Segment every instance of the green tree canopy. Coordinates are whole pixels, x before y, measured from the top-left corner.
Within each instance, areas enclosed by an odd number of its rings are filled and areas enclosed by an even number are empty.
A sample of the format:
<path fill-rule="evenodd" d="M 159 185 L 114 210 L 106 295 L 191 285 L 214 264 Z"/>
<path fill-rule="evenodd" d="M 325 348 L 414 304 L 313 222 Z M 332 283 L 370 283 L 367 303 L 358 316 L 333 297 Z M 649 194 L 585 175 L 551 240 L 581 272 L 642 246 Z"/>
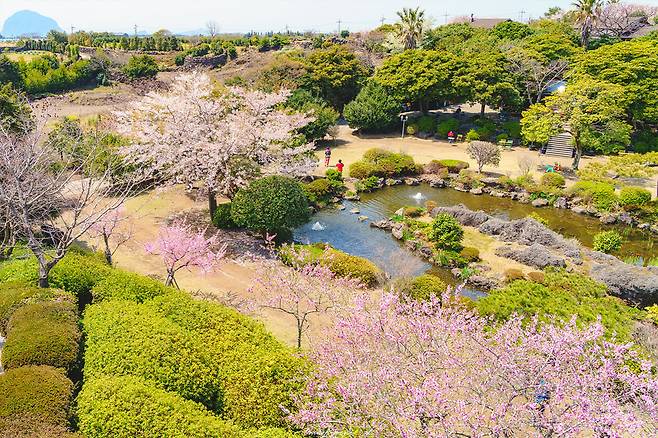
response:
<path fill-rule="evenodd" d="M 525 140 L 546 143 L 550 137 L 561 132 L 567 132 L 572 135 L 576 152 L 573 167 L 577 169 L 583 150 L 591 150 L 606 153 L 622 150 L 630 143 L 631 126 L 625 122 L 627 99 L 623 86 L 584 78 L 569 84 L 564 92 L 548 96 L 543 103 L 533 105 L 523 113 L 522 124 L 522 132 Z"/>
<path fill-rule="evenodd" d="M 0 55 L 0 84 L 12 83 L 15 88 L 21 88 L 23 85 L 23 78 L 19 69 L 17 63 L 13 62 L 5 55 Z"/>
<path fill-rule="evenodd" d="M 361 130 L 375 132 L 387 130 L 395 125 L 401 108 L 400 102 L 388 94 L 384 88 L 374 81 L 370 81 L 361 91 L 355 100 L 346 105 L 344 111 L 344 115 L 350 127 Z"/>
<path fill-rule="evenodd" d="M 368 70 L 361 62 L 352 51 L 340 45 L 333 45 L 313 52 L 306 58 L 307 73 L 302 80 L 303 87 L 316 92 L 338 110 L 342 110 L 343 106 L 356 96 L 369 74 Z"/>
<path fill-rule="evenodd" d="M 20 92 L 15 90 L 11 82 L 0 86 L 0 127 L 4 130 L 14 133 L 19 133 L 31 127 L 33 123 L 32 115 L 32 111 L 24 95 Z"/>
<path fill-rule="evenodd" d="M 507 40 L 519 40 L 529 36 L 534 33 L 533 29 L 529 25 L 513 21 L 506 21 L 496 25 L 492 30 L 492 34 L 496 37 L 500 39 Z"/>
<path fill-rule="evenodd" d="M 658 40 L 642 39 L 605 46 L 585 53 L 578 58 L 572 72 L 572 77 L 576 79 L 590 77 L 599 81 L 604 81 L 621 86 L 625 95 L 625 100 L 629 101 L 629 116 L 636 122 L 650 124 L 658 124 Z"/>
<path fill-rule="evenodd" d="M 451 80 L 462 62 L 446 52 L 427 50 L 409 50 L 388 58 L 375 74 L 374 81 L 384 87 L 386 91 L 400 102 L 417 102 L 422 110 L 426 110 L 429 102 L 441 100 L 452 100 L 457 96 Z"/>

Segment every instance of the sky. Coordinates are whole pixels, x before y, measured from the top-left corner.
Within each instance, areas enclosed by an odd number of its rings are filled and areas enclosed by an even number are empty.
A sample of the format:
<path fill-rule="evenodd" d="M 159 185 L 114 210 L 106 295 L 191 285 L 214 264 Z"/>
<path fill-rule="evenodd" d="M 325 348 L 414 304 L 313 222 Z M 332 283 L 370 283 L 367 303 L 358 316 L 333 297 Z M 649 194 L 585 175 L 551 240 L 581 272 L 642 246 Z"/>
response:
<path fill-rule="evenodd" d="M 27 9 L 35 11 L 55 19 L 63 29 L 70 30 L 70 28 L 99 31 L 132 32 L 135 24 L 140 31 L 152 32 L 162 28 L 177 32 L 203 29 L 208 21 L 215 21 L 219 26 L 220 32 L 283 31 L 287 27 L 294 32 L 310 30 L 327 32 L 336 30 L 341 19 L 341 28 L 355 31 L 373 28 L 381 23 L 382 17 L 388 23 L 394 22 L 395 12 L 404 7 L 422 7 L 437 25 L 446 22 L 446 13 L 449 18 L 474 13 L 476 17 L 498 17 L 518 20 L 541 16 L 551 6 L 569 7 L 573 0 L 427 0 L 423 1 L 387 0 L 156 0 L 0 0 L 0 23 L 17 11 Z M 644 4 L 658 5 L 658 0 L 643 0 Z"/>

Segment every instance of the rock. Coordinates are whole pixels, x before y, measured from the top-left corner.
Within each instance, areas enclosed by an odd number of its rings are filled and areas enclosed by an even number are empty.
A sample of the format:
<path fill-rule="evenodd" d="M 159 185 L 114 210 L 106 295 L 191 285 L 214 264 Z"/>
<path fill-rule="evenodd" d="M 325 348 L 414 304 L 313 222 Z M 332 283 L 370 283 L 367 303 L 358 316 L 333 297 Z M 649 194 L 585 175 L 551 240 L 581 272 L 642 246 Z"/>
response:
<path fill-rule="evenodd" d="M 398 179 L 388 178 L 387 180 L 386 178 L 385 184 L 388 186 L 394 186 L 398 185 L 402 183 L 402 181 Z"/>
<path fill-rule="evenodd" d="M 492 278 L 480 275 L 472 275 L 467 279 L 467 284 L 471 285 L 476 288 L 482 290 L 490 290 L 498 288 L 501 285 L 498 281 Z"/>
<path fill-rule="evenodd" d="M 472 267 L 474 269 L 477 271 L 482 272 L 490 272 L 492 269 L 489 265 L 480 263 L 476 264 L 473 264 Z"/>
<path fill-rule="evenodd" d="M 359 216 L 358 219 L 360 222 L 364 222 L 368 220 L 369 219 L 368 216 L 366 216 L 362 215 L 364 216 Z"/>
<path fill-rule="evenodd" d="M 433 257 L 433 250 L 431 247 L 427 246 L 424 246 L 420 248 L 419 251 L 421 255 L 428 259 L 432 259 Z"/>
<path fill-rule="evenodd" d="M 439 214 L 445 213 L 455 217 L 455 219 L 463 225 L 470 226 L 478 226 L 490 219 L 492 217 L 481 211 L 475 212 L 466 208 L 462 204 L 454 207 L 437 207 L 430 212 L 431 217 L 435 217 Z"/>
<path fill-rule="evenodd" d="M 404 208 L 401 208 L 397 210 L 394 214 L 396 216 L 404 216 Z"/>
<path fill-rule="evenodd" d="M 658 225 L 653 225 L 649 228 L 652 233 L 657 234 L 658 234 Z"/>
<path fill-rule="evenodd" d="M 603 224 L 611 225 L 616 223 L 619 217 L 615 214 L 607 213 L 609 214 L 604 214 L 600 216 L 599 221 Z"/>
<path fill-rule="evenodd" d="M 520 250 L 505 246 L 497 248 L 495 252 L 497 256 L 508 258 L 528 266 L 536 267 L 542 269 L 549 267 L 566 267 L 566 262 L 564 258 L 555 255 L 546 247 L 540 244 L 536 243 L 532 245 Z"/>
<path fill-rule="evenodd" d="M 497 178 L 489 177 L 485 177 L 480 180 L 480 182 L 489 187 L 495 187 L 499 186 L 499 183 Z"/>
<path fill-rule="evenodd" d="M 533 207 L 541 208 L 549 205 L 549 201 L 545 199 L 541 198 L 538 198 L 534 200 L 531 203 Z"/>
<path fill-rule="evenodd" d="M 403 239 L 403 233 L 404 225 L 402 224 L 397 224 L 393 226 L 392 230 L 392 234 L 396 239 L 401 240 Z"/>
<path fill-rule="evenodd" d="M 572 211 L 578 214 L 587 214 L 587 209 L 584 207 L 577 205 L 573 206 L 571 208 Z"/>
<path fill-rule="evenodd" d="M 531 202 L 531 198 L 529 193 L 525 192 L 519 193 L 517 201 L 524 204 L 527 204 Z"/>
<path fill-rule="evenodd" d="M 647 230 L 652 226 L 648 223 L 642 223 L 638 225 L 638 229 L 643 230 Z"/>
<path fill-rule="evenodd" d="M 456 278 L 460 278 L 461 276 L 461 269 L 457 268 L 453 268 L 452 270 L 451 268 L 451 274 Z"/>
<path fill-rule="evenodd" d="M 412 251 L 416 251 L 421 245 L 421 242 L 420 242 L 416 240 L 407 240 L 405 243 L 405 245 L 408 249 Z"/>
<path fill-rule="evenodd" d="M 393 224 L 391 221 L 387 220 L 380 220 L 382 221 L 372 222 L 370 223 L 370 227 L 375 228 L 386 230 L 389 230 L 393 228 Z"/>
<path fill-rule="evenodd" d="M 492 191 L 491 193 L 491 197 L 492 196 L 500 198 L 503 198 L 507 196 L 509 196 L 505 193 L 500 191 Z"/>
<path fill-rule="evenodd" d="M 434 188 L 445 188 L 447 185 L 446 181 L 438 177 L 430 182 L 429 181 L 429 185 Z"/>
<path fill-rule="evenodd" d="M 628 225 L 632 225 L 635 221 L 632 215 L 627 212 L 623 212 L 618 215 L 618 221 L 621 223 Z"/>
<path fill-rule="evenodd" d="M 333 198 L 332 198 L 331 202 L 335 204 L 339 203 L 340 202 L 341 202 L 340 198 L 336 197 L 335 197 Z"/>
<path fill-rule="evenodd" d="M 654 271 L 625 263 L 613 257 L 593 265 L 590 271 L 590 275 L 595 279 L 603 283 L 607 286 L 610 293 L 639 306 L 648 306 L 658 303 L 658 274 Z"/>
<path fill-rule="evenodd" d="M 360 201 L 360 197 L 359 196 L 355 194 L 356 195 L 352 195 L 344 196 L 344 199 L 350 201 Z"/>
<path fill-rule="evenodd" d="M 411 186 L 416 186 L 420 185 L 420 180 L 416 178 L 406 178 L 404 181 L 406 185 Z"/>
<path fill-rule="evenodd" d="M 563 209 L 567 209 L 568 207 L 568 201 L 566 197 L 560 197 L 556 199 L 553 206 L 556 208 Z"/>
<path fill-rule="evenodd" d="M 470 193 L 474 195 L 482 195 L 483 193 L 483 189 L 478 187 L 479 188 L 474 188 L 470 190 Z"/>
<path fill-rule="evenodd" d="M 340 204 L 341 205 L 337 205 L 336 207 L 338 210 L 342 210 L 341 211 L 346 209 L 346 207 L 344 205 Z"/>
<path fill-rule="evenodd" d="M 459 183 L 455 183 L 452 188 L 455 190 L 462 192 L 468 192 L 468 190 L 463 184 Z"/>
<path fill-rule="evenodd" d="M 349 212 L 352 214 L 360 214 L 360 210 L 358 208 L 354 208 Z"/>

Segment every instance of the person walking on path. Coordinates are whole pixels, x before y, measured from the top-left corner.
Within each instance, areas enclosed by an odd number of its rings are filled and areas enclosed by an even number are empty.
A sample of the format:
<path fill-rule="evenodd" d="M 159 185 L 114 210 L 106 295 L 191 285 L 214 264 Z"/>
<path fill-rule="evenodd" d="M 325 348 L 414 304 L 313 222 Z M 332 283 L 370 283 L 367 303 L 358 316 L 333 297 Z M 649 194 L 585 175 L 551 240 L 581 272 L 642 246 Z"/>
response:
<path fill-rule="evenodd" d="M 337 170 L 342 174 L 343 173 L 344 165 L 342 162 L 342 160 L 338 160 L 338 162 L 336 166 Z"/>
<path fill-rule="evenodd" d="M 328 167 L 330 163 L 331 154 L 331 150 L 330 147 L 326 147 L 325 152 L 325 167 Z"/>

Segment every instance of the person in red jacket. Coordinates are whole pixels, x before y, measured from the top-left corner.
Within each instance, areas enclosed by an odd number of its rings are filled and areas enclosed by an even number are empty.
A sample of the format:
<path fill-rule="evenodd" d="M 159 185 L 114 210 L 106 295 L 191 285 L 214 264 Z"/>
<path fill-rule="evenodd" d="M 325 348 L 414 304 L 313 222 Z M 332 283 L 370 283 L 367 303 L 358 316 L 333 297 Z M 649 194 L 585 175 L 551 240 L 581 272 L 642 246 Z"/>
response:
<path fill-rule="evenodd" d="M 344 163 L 343 165 L 342 160 L 338 160 L 338 163 L 336 165 L 337 170 L 342 174 L 344 167 Z"/>

